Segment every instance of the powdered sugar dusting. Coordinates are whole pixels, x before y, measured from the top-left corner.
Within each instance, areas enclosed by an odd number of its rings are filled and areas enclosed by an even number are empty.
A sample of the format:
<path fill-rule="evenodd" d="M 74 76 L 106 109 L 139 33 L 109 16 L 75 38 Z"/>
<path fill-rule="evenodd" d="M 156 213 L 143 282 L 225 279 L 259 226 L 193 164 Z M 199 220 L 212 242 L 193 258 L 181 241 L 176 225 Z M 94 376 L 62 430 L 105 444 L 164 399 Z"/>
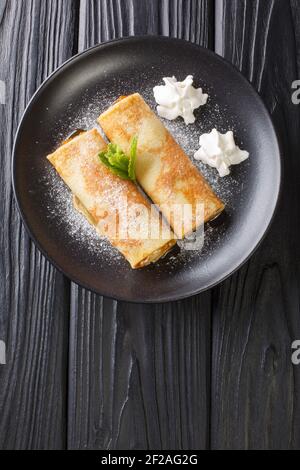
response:
<path fill-rule="evenodd" d="M 63 225 L 69 236 L 72 247 L 76 250 L 79 244 L 83 246 L 92 254 L 96 255 L 93 259 L 96 265 L 98 259 L 95 257 L 101 253 L 105 253 L 108 262 L 114 263 L 122 261 L 123 257 L 106 239 L 100 237 L 93 226 L 89 223 L 87 219 L 74 208 L 73 203 L 73 197 L 69 189 L 57 174 L 55 170 L 51 167 L 41 183 L 44 185 L 48 201 L 47 209 L 48 217 L 51 218 L 58 228 Z"/>
<path fill-rule="evenodd" d="M 244 163 L 228 177 L 220 178 L 216 170 L 208 167 L 202 163 L 194 160 L 193 155 L 199 147 L 199 138 L 202 133 L 210 132 L 215 126 L 221 133 L 231 130 L 235 133 L 234 117 L 229 116 L 226 109 L 220 109 L 212 88 L 203 84 L 198 84 L 196 75 L 194 84 L 202 86 L 204 91 L 210 95 L 207 105 L 196 112 L 196 123 L 186 126 L 181 118 L 174 121 L 162 120 L 169 130 L 210 184 L 215 192 L 226 204 L 226 223 L 216 221 L 207 226 L 205 232 L 205 243 L 202 251 L 190 251 L 181 249 L 179 253 L 169 255 L 166 259 L 159 261 L 156 265 L 158 271 L 163 263 L 171 272 L 179 266 L 188 267 L 193 261 L 207 257 L 217 248 L 219 243 L 226 237 L 226 231 L 237 201 L 243 197 L 243 187 L 249 162 Z M 155 102 L 153 94 L 153 88 L 156 84 L 145 74 L 139 78 L 139 83 L 144 83 L 142 88 L 137 87 L 135 79 L 130 76 L 125 79 L 110 79 L 106 86 L 102 84 L 91 93 L 91 89 L 82 92 L 81 105 L 70 103 L 63 117 L 57 123 L 55 131 L 57 146 L 62 142 L 76 129 L 89 129 L 96 127 L 103 134 L 96 122 L 97 118 L 121 95 L 127 95 L 138 91 L 155 111 Z M 74 209 L 71 192 L 49 164 L 49 169 L 42 182 L 47 193 L 48 204 L 47 209 L 48 215 L 56 225 L 65 224 L 73 247 L 82 245 L 92 253 L 96 263 L 98 253 L 105 253 L 105 257 L 108 263 L 116 264 L 124 262 L 122 255 L 105 240 L 101 239 L 98 234 L 85 218 Z M 242 143 L 237 135 L 237 144 Z"/>

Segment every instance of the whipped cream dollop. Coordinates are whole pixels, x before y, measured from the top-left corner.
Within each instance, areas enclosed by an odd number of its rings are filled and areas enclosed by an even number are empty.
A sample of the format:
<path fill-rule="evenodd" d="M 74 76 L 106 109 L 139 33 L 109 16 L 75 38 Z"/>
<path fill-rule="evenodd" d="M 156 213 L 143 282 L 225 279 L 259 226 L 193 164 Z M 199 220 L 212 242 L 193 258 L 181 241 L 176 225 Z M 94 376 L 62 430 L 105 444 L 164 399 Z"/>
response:
<path fill-rule="evenodd" d="M 195 153 L 194 158 L 201 161 L 206 164 L 217 169 L 221 177 L 223 177 L 230 174 L 230 166 L 239 164 L 250 157 L 247 151 L 242 150 L 236 145 L 232 131 L 228 131 L 227 133 L 223 134 L 217 131 L 217 129 L 213 129 L 210 133 L 201 135 L 200 140 L 200 149 Z"/>
<path fill-rule="evenodd" d="M 184 119 L 186 125 L 194 123 L 196 119 L 194 115 L 194 111 L 207 103 L 208 95 L 203 93 L 202 88 L 196 89 L 193 85 L 193 76 L 189 74 L 184 81 L 178 82 L 175 77 L 167 77 L 163 78 L 165 85 L 158 86 L 154 87 L 154 96 L 157 103 L 158 104 L 157 111 L 160 116 L 169 120 L 173 120 L 180 116 Z"/>

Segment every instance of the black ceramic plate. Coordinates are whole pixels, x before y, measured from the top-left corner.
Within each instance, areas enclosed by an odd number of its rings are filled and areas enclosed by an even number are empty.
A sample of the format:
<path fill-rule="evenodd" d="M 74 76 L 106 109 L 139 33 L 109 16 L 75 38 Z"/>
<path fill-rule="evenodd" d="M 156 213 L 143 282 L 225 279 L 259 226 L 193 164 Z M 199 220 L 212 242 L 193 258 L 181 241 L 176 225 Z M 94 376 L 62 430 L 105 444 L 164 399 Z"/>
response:
<path fill-rule="evenodd" d="M 280 184 L 280 152 L 271 120 L 260 98 L 242 75 L 214 53 L 185 41 L 153 37 L 141 37 L 115 41 L 100 45 L 73 58 L 51 75 L 34 96 L 25 113 L 19 128 L 15 143 L 13 159 L 13 180 L 15 193 L 23 220 L 34 241 L 46 256 L 69 278 L 87 288 L 106 296 L 136 302 L 163 302 L 187 297 L 214 286 L 235 271 L 252 254 L 268 228 L 276 206 Z M 204 249 L 200 252 L 174 252 L 157 264 L 141 270 L 133 271 L 124 259 L 97 236 L 87 222 L 72 209 L 71 195 L 45 157 L 57 147 L 74 129 L 94 127 L 96 119 L 119 95 L 140 92 L 151 106 L 155 107 L 152 88 L 161 83 L 162 77 L 174 75 L 180 80 L 193 73 L 196 86 L 201 86 L 210 96 L 208 104 L 197 115 L 196 123 L 187 127 L 181 119 L 165 123 L 192 159 L 198 146 L 199 135 L 216 127 L 222 132 L 233 129 L 239 145 L 250 152 L 250 159 L 233 169 L 231 177 L 218 178 L 216 170 L 197 164 L 217 193 L 227 204 L 226 214 L 215 223 L 206 227 Z"/>

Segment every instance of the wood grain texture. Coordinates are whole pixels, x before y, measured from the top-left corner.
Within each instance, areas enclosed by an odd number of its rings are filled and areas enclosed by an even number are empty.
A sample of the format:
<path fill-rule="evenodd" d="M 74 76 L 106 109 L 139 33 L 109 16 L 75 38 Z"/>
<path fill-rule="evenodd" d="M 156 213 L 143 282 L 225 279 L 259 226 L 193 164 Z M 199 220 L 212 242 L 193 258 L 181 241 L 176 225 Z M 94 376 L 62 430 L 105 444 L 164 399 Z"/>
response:
<path fill-rule="evenodd" d="M 298 69 L 298 74 L 296 78 L 298 80 L 300 80 L 300 8 L 299 1 L 297 0 L 291 0 L 291 4 L 292 14 L 294 25 L 293 29 L 295 33 L 296 41 Z"/>
<path fill-rule="evenodd" d="M 291 341 L 300 338 L 299 293 L 299 140 L 300 108 L 291 103 L 291 82 L 299 78 L 300 36 L 300 4 L 297 0 L 133 0 L 0 0 L 0 79 L 6 83 L 6 106 L 0 104 L 0 218 L 0 339 L 7 343 L 7 366 L 0 365 L 0 449 L 58 449 L 67 446 L 76 449 L 193 449 L 300 448 L 300 369 L 291 365 Z M 14 135 L 25 106 L 39 84 L 55 68 L 74 53 L 105 40 L 136 34 L 160 34 L 184 38 L 209 47 L 213 47 L 241 69 L 259 91 L 271 112 L 283 145 L 284 181 L 281 202 L 271 229 L 258 251 L 240 271 L 214 290 L 184 301 L 163 305 L 145 306 L 120 303 L 94 295 L 68 282 L 44 259 L 25 233 L 12 197 L 10 159 Z"/>
<path fill-rule="evenodd" d="M 0 184 L 0 217 L 2 222 L 0 229 L 0 338 L 6 341 L 7 349 L 6 365 L 0 366 L 0 449 L 64 448 L 66 444 L 66 389 L 69 295 L 69 283 L 44 259 L 25 233 L 12 195 L 10 166 L 13 141 L 18 123 L 26 104 L 40 83 L 50 72 L 71 55 L 73 47 L 74 21 L 74 8 L 65 2 L 56 0 L 49 1 L 25 0 L 15 2 L 0 0 L 0 79 L 6 83 L 6 105 L 0 105 L 0 157 L 1 161 Z"/>
<path fill-rule="evenodd" d="M 187 449 L 207 446 L 207 427 L 209 418 L 208 395 L 206 389 L 208 385 L 207 370 L 208 364 L 203 359 L 209 357 L 207 334 L 210 330 L 210 316 L 202 316 L 198 313 L 209 309 L 204 300 L 197 298 L 171 305 L 157 306 L 134 306 L 102 299 L 81 289 L 74 291 L 71 324 L 69 434 L 69 449 Z"/>
<path fill-rule="evenodd" d="M 300 417 L 300 369 L 291 365 L 291 342 L 300 337 L 299 296 L 299 239 L 300 235 L 299 212 L 299 185 L 297 179 L 300 171 L 299 150 L 299 135 L 300 121 L 299 108 L 291 103 L 291 84 L 297 75 L 297 59 L 294 26 L 290 0 L 252 0 L 218 0 L 216 11 L 216 49 L 239 68 L 252 82 L 263 98 L 271 113 L 282 143 L 284 178 L 281 200 L 277 214 L 268 235 L 256 253 L 244 267 L 214 292 L 212 411 L 211 439 L 213 448 L 222 449 L 277 449 L 300 448 Z"/>
<path fill-rule="evenodd" d="M 211 292 L 185 301 L 166 305 L 147 306 L 119 303 L 99 297 L 73 285 L 71 314 L 69 402 L 69 448 L 110 449 L 199 449 L 208 447 L 209 430 L 210 336 L 210 318 Z M 211 1 L 188 1 L 100 0 L 96 1 L 82 1 L 80 11 L 80 50 L 105 40 L 133 34 L 163 34 L 187 38 L 207 46 L 213 37 Z"/>
<path fill-rule="evenodd" d="M 214 17 L 214 1 L 208 0 L 81 0 L 80 15 L 79 49 L 82 50 L 107 40 L 128 36 L 149 34 L 169 36 L 188 40 L 212 48 L 214 39 L 214 31 L 212 27 Z"/>

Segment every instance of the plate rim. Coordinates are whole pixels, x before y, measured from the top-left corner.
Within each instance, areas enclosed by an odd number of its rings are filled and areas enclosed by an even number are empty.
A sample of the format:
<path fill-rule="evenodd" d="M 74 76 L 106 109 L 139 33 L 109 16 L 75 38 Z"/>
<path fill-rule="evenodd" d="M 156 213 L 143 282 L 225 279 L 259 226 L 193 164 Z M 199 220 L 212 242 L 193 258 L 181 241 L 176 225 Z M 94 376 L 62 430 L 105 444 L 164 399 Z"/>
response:
<path fill-rule="evenodd" d="M 248 79 L 242 74 L 240 70 L 222 56 L 215 52 L 202 46 L 188 40 L 159 35 L 141 35 L 137 36 L 127 36 L 106 41 L 88 48 L 69 58 L 59 66 L 42 82 L 33 95 L 26 106 L 19 123 L 16 131 L 12 150 L 11 167 L 11 171 L 12 185 L 14 197 L 22 222 L 30 238 L 35 244 L 44 257 L 62 274 L 72 282 L 92 293 L 114 300 L 126 302 L 134 304 L 161 304 L 170 302 L 183 300 L 197 295 L 208 290 L 212 289 L 225 281 L 240 269 L 253 255 L 262 243 L 268 233 L 276 214 L 281 196 L 282 188 L 282 172 L 283 168 L 282 159 L 282 145 L 278 131 L 275 126 L 271 115 L 262 98 Z M 58 74 L 65 68 L 72 63 L 80 60 L 82 56 L 87 56 L 97 50 L 101 50 L 104 46 L 127 42 L 130 43 L 153 40 L 159 42 L 180 43 L 198 49 L 223 63 L 223 64 L 231 69 L 234 73 L 238 74 L 240 78 L 256 96 L 261 105 L 273 131 L 277 146 L 276 159 L 276 178 L 274 190 L 273 206 L 269 219 L 257 241 L 253 245 L 245 258 L 234 267 L 226 272 L 210 285 L 191 290 L 181 295 L 169 294 L 158 299 L 148 298 L 136 298 L 126 297 L 118 295 L 114 296 L 112 292 L 102 292 L 87 285 L 84 281 L 80 281 L 71 273 L 66 273 L 41 245 L 39 241 L 33 233 L 27 220 L 26 215 L 21 206 L 21 198 L 18 192 L 16 180 L 16 174 L 17 160 L 16 156 L 18 143 L 24 122 L 33 105 L 46 85 Z"/>

